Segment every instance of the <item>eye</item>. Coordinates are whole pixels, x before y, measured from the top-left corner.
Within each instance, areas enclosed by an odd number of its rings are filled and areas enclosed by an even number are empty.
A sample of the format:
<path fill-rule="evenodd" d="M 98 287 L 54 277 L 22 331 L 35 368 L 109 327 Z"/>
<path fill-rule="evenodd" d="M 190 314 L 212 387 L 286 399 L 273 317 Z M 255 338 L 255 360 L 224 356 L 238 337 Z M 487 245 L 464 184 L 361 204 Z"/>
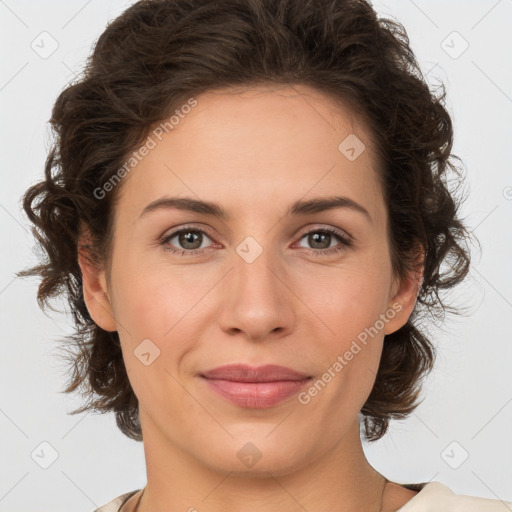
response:
<path fill-rule="evenodd" d="M 339 252 L 351 246 L 352 243 L 348 236 L 344 235 L 343 233 L 331 228 L 323 228 L 321 229 L 314 229 L 307 232 L 302 236 L 300 240 L 306 239 L 306 240 L 314 249 L 307 251 L 314 254 L 330 254 Z M 340 243 L 337 245 L 331 247 L 331 243 L 337 239 Z"/>
<path fill-rule="evenodd" d="M 161 243 L 165 249 L 173 253 L 181 253 L 182 256 L 186 255 L 192 255 L 204 252 L 204 247 L 202 243 L 205 237 L 209 238 L 205 231 L 197 228 L 189 227 L 185 227 L 168 235 L 161 240 Z M 181 249 L 173 247 L 170 243 L 175 238 L 177 239 L 175 243 L 182 247 Z"/>

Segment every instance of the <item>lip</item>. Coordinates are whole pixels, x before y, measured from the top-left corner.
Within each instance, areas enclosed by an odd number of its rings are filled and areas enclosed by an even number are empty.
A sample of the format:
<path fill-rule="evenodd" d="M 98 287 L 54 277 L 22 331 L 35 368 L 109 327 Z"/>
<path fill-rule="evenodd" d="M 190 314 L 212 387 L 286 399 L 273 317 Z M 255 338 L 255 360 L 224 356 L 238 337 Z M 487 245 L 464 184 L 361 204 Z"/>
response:
<path fill-rule="evenodd" d="M 291 396 L 297 393 L 310 381 L 311 377 L 286 367 L 275 365 L 266 365 L 258 367 L 253 367 L 246 365 L 235 364 L 220 367 L 201 373 L 200 377 L 208 384 L 209 388 L 238 406 L 247 408 L 260 409 L 274 406 Z"/>
<path fill-rule="evenodd" d="M 201 376 L 209 379 L 233 381 L 251 383 L 285 381 L 297 381 L 307 379 L 308 375 L 301 373 L 290 368 L 272 364 L 256 367 L 243 364 L 229 364 L 201 373 Z"/>

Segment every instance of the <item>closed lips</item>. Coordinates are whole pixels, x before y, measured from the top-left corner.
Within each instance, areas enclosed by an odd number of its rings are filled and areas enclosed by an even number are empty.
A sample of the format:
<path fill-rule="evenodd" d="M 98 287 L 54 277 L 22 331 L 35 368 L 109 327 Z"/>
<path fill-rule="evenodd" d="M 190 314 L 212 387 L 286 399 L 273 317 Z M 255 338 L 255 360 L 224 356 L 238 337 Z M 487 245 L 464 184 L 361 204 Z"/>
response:
<path fill-rule="evenodd" d="M 257 367 L 252 367 L 248 365 L 236 364 L 222 366 L 202 373 L 201 376 L 208 379 L 217 380 L 223 380 L 250 383 L 274 382 L 283 381 L 302 381 L 311 377 L 287 367 L 275 365 L 268 365 Z"/>

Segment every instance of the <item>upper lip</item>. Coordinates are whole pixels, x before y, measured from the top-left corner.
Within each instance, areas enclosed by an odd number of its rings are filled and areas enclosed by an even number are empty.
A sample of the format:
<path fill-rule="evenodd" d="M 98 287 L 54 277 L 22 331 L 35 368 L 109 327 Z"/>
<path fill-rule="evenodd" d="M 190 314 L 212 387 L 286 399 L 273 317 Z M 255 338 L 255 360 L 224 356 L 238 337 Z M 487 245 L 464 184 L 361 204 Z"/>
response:
<path fill-rule="evenodd" d="M 299 381 L 309 378 L 309 376 L 289 368 L 272 364 L 256 367 L 243 364 L 231 364 L 223 366 L 201 373 L 201 376 L 210 379 L 225 380 L 241 382 L 262 382 L 285 381 Z"/>

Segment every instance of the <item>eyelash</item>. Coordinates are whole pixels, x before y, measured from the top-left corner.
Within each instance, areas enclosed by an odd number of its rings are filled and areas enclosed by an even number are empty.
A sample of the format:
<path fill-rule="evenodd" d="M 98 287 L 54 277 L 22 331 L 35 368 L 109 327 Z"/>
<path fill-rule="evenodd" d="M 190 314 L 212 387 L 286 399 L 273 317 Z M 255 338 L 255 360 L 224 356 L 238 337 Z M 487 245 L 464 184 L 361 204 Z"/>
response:
<path fill-rule="evenodd" d="M 316 255 L 331 255 L 342 251 L 352 246 L 352 242 L 348 237 L 344 236 L 336 230 L 331 228 L 317 228 L 304 233 L 303 233 L 299 240 L 300 242 L 304 237 L 313 233 L 317 233 L 330 234 L 338 238 L 340 244 L 337 246 L 324 249 L 308 249 L 304 248 L 308 253 Z M 184 232 L 193 232 L 202 233 L 213 239 L 205 230 L 190 226 L 173 232 L 160 240 L 160 244 L 164 246 L 164 250 L 170 251 L 172 254 L 181 253 L 181 256 L 192 256 L 201 254 L 208 248 L 190 250 L 180 249 L 176 249 L 169 245 L 168 242 L 177 235 L 178 235 Z"/>

